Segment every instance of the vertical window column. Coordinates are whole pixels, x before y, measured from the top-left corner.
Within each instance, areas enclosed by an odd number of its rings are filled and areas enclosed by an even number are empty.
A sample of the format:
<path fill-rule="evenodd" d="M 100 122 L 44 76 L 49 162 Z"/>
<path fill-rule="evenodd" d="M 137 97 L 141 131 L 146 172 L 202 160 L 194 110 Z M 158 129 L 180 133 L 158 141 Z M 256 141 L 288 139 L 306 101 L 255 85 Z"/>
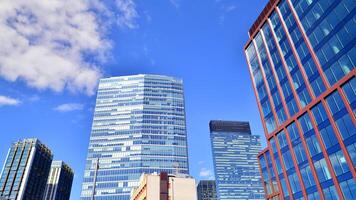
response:
<path fill-rule="evenodd" d="M 256 52 L 257 58 L 262 75 L 262 78 L 267 91 L 266 90 L 267 94 L 269 103 L 271 106 L 271 111 L 273 115 L 273 117 L 272 117 L 268 119 L 265 119 L 265 121 L 267 125 L 267 130 L 269 126 L 271 126 L 267 133 L 269 133 L 273 132 L 276 128 L 276 123 L 278 120 L 277 115 L 275 111 L 275 106 L 273 102 L 273 100 L 271 96 L 271 92 L 267 81 L 266 79 L 266 75 L 263 67 L 262 64 L 260 53 L 257 47 L 257 45 L 255 39 L 252 42 Z M 269 122 L 269 119 L 271 120 Z M 268 124 L 272 123 L 271 124 L 271 125 Z"/>
<path fill-rule="evenodd" d="M 275 192 L 280 194 L 284 192 L 283 191 L 281 183 L 279 177 L 279 170 L 276 169 L 276 167 L 278 167 L 276 163 L 276 159 L 274 155 L 277 151 L 275 144 L 274 142 L 273 146 L 271 143 L 275 141 L 274 136 L 272 136 L 272 139 L 270 141 L 268 146 L 273 150 L 270 152 L 271 156 L 271 159 L 273 166 L 272 165 L 274 172 L 277 183 L 278 186 L 275 185 L 275 182 L 274 184 L 272 179 L 272 181 L 273 187 L 275 191 Z M 278 188 L 278 189 L 276 188 L 277 186 Z"/>
<path fill-rule="evenodd" d="M 319 74 L 322 80 L 322 81 L 326 88 L 329 88 L 330 86 L 323 72 L 322 68 L 314 50 L 308 38 L 300 20 L 299 17 L 296 12 L 295 9 L 290 1 L 291 0 L 286 0 L 293 16 L 297 24 L 297 26 L 301 33 L 304 41 L 315 64 L 317 68 Z"/>
<path fill-rule="evenodd" d="M 265 192 L 265 197 L 267 200 L 267 196 L 268 192 L 267 189 L 267 185 L 266 183 L 268 178 L 265 169 L 266 171 L 266 162 L 265 155 L 263 155 L 267 152 L 262 152 L 262 153 L 259 157 L 258 159 L 259 163 L 260 172 L 262 176 L 261 177 L 263 185 Z"/>
<path fill-rule="evenodd" d="M 289 150 L 291 153 L 292 158 L 295 170 L 297 174 L 301 188 L 304 198 L 305 199 L 307 199 L 307 196 L 304 184 L 302 177 L 300 173 L 300 169 L 297 163 L 297 159 L 295 154 L 293 152 L 293 147 L 291 141 L 290 134 L 289 136 L 289 132 L 286 127 L 284 130 L 286 134 L 286 137 L 289 148 Z"/>
<path fill-rule="evenodd" d="M 291 196 L 293 196 L 293 194 L 290 183 L 289 182 L 287 172 L 286 166 L 283 164 L 281 164 L 284 179 L 280 178 L 280 183 L 282 187 L 282 191 L 284 195 L 284 197 Z M 283 156 L 282 156 L 280 143 L 279 139 L 276 139 L 275 142 L 277 149 L 277 151 L 281 162 L 283 160 Z M 282 131 L 278 134 L 284 134 L 284 132 Z M 285 190 L 286 188 L 287 186 L 287 191 Z M 283 143 L 286 143 L 284 140 Z M 285 138 L 284 136 L 283 138 Z"/>
<path fill-rule="evenodd" d="M 349 121 L 350 117 L 349 112 L 345 112 L 347 113 L 342 118 L 338 119 L 339 120 L 334 119 L 333 114 L 336 114 L 341 112 L 337 112 L 342 110 L 348 103 L 343 100 L 340 99 L 342 99 L 338 91 L 342 91 L 339 87 L 338 89 L 340 90 L 337 90 L 330 94 L 326 99 L 327 100 L 322 99 L 322 103 L 323 105 L 326 109 L 326 113 L 329 119 L 333 129 L 336 135 L 337 140 L 346 159 L 351 172 L 352 173 L 354 177 L 356 177 L 356 173 L 353 166 L 352 162 L 345 144 L 344 142 L 347 138 L 352 136 L 355 132 L 356 128 L 354 123 L 350 122 L 348 122 L 349 126 L 346 128 L 344 124 L 345 122 L 343 121 Z M 351 117 L 352 115 L 351 119 L 355 117 L 352 112 Z M 337 124 L 340 126 L 337 126 L 336 122 L 340 122 Z"/>
<path fill-rule="evenodd" d="M 312 90 L 308 79 L 305 71 L 303 67 L 299 56 L 292 41 L 290 34 L 286 26 L 285 22 L 281 13 L 278 7 L 276 8 L 276 12 L 278 16 L 284 31 L 293 55 L 297 63 L 297 65 L 304 81 L 303 81 L 305 85 L 310 97 L 315 100 L 315 96 Z"/>
<path fill-rule="evenodd" d="M 289 72 L 288 74 L 287 71 L 288 73 L 286 61 L 285 60 L 280 46 L 278 42 L 276 34 L 273 29 L 273 26 L 270 20 L 271 19 L 267 19 L 267 22 L 272 33 L 273 38 L 275 42 L 277 50 L 278 50 L 280 58 L 281 58 L 282 63 L 282 67 L 283 67 L 287 77 L 288 81 L 289 84 L 292 89 L 291 93 L 292 91 L 295 101 L 296 99 L 298 110 L 300 110 L 302 108 L 299 97 L 296 92 L 295 86 L 293 84 L 292 78 Z"/>
<path fill-rule="evenodd" d="M 317 138 L 322 150 L 322 153 L 324 157 L 325 163 L 326 161 L 327 168 L 331 175 L 332 179 L 333 182 L 336 187 L 337 193 L 338 191 L 339 196 L 342 196 L 340 187 L 339 186 L 338 181 L 334 172 L 333 169 L 332 165 L 327 152 L 326 149 L 325 145 L 321 137 L 321 135 L 318 128 L 317 123 L 315 119 L 315 116 L 310 112 L 312 111 L 308 110 L 308 113 L 310 117 L 312 124 L 313 127 L 315 131 Z"/>
<path fill-rule="evenodd" d="M 307 151 L 308 147 L 306 141 L 304 137 L 303 131 L 300 123 L 298 118 L 297 122 L 296 120 L 296 125 L 298 130 L 299 136 L 301 140 L 303 147 L 305 150 L 306 155 L 307 153 L 307 158 L 309 166 L 311 170 L 319 195 L 319 196 L 323 198 L 324 197 L 316 171 L 316 170 L 313 164 L 312 156 L 308 150 Z M 304 114 L 308 115 L 308 113 L 306 113 Z"/>
<path fill-rule="evenodd" d="M 259 69 L 258 62 L 256 62 L 256 52 L 254 47 L 251 40 L 251 42 L 245 51 L 245 55 L 247 63 L 249 67 L 250 76 L 254 87 L 253 88 L 257 102 L 257 105 L 259 109 L 263 128 L 264 130 L 265 136 L 268 137 L 267 133 L 268 133 L 267 125 L 264 117 L 263 110 L 261 103 L 260 93 L 257 88 L 258 86 L 262 81 L 262 76 Z"/>
<path fill-rule="evenodd" d="M 280 82 L 279 77 L 278 79 L 277 73 L 275 69 L 275 67 L 270 53 L 266 40 L 263 30 L 260 30 L 261 34 L 264 47 L 265 47 L 269 63 L 270 63 L 273 76 L 275 80 L 280 98 L 284 109 L 286 113 L 288 119 L 289 117 L 290 119 L 290 114 L 288 109 L 287 106 L 284 95 L 282 91 L 281 85 L 279 84 Z"/>

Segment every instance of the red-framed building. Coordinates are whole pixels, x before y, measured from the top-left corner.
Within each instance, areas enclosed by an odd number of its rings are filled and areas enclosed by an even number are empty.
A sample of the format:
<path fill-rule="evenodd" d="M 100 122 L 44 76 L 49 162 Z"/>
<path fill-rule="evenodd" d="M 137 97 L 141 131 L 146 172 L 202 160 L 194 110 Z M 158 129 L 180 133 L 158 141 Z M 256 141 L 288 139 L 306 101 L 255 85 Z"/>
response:
<path fill-rule="evenodd" d="M 249 31 L 249 39 L 244 48 L 256 98 L 268 146 L 258 156 L 265 192 L 267 199 L 356 199 L 356 77 L 356 4 L 354 0 L 270 0 Z"/>

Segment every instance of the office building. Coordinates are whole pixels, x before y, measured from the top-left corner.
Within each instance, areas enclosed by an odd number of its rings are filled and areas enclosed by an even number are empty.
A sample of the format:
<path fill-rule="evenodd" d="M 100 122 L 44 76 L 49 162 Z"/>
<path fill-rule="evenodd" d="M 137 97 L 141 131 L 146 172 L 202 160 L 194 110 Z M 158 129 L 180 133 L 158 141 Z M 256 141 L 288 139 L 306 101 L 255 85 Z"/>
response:
<path fill-rule="evenodd" d="M 268 147 L 259 154 L 259 161 L 267 199 L 356 199 L 356 170 L 356 120 L 355 115 L 356 101 L 356 80 L 355 76 L 356 54 L 355 42 L 356 42 L 355 10 L 356 4 L 354 0 L 270 0 L 249 31 L 249 39 L 244 48 L 265 134 L 267 141 Z"/>
<path fill-rule="evenodd" d="M 51 169 L 48 177 L 44 200 L 69 200 L 70 198 L 71 191 L 74 173 L 72 169 L 65 163 L 62 161 L 52 161 Z"/>
<path fill-rule="evenodd" d="M 169 175 L 165 172 L 161 172 L 160 174 L 143 174 L 139 181 L 139 186 L 133 189 L 131 193 L 131 200 L 197 200 L 196 184 L 195 179 L 186 175 Z"/>
<path fill-rule="evenodd" d="M 44 145 L 37 139 L 26 139 L 13 143 L 8 153 L 0 178 L 0 196 L 7 200 L 40 200 L 43 198 L 53 156 L 49 148 Z"/>
<path fill-rule="evenodd" d="M 260 137 L 256 135 L 251 135 L 250 127 L 248 122 L 230 121 L 210 121 L 210 134 L 211 140 L 215 174 L 217 195 L 219 200 L 259 200 L 263 199 L 263 188 L 261 182 L 261 178 L 258 167 L 257 156 L 258 152 L 261 150 Z"/>
<path fill-rule="evenodd" d="M 113 199 L 118 200 L 129 200 L 132 187 L 138 186 L 138 181 L 142 173 L 150 174 L 164 171 L 171 174 L 176 171 L 181 174 L 189 174 L 188 166 L 187 142 L 183 85 L 182 80 L 172 77 L 156 75 L 133 75 L 101 79 L 99 85 L 90 140 L 81 195 L 82 200 L 90 199 L 92 195 L 99 200 Z"/>
<path fill-rule="evenodd" d="M 197 192 L 198 200 L 217 200 L 216 186 L 215 181 L 216 180 L 200 180 L 198 185 L 197 188 Z"/>

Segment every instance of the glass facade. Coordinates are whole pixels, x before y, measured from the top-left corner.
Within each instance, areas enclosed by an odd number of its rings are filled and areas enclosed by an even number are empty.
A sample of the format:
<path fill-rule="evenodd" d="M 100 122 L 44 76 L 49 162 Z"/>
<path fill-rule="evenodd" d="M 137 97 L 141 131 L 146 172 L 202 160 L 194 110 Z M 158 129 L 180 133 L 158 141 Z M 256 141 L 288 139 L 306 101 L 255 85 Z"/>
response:
<path fill-rule="evenodd" d="M 152 75 L 134 75 L 108 78 L 100 80 L 97 97 L 92 128 L 81 196 L 81 200 L 89 200 L 94 190 L 93 184 L 95 179 L 95 200 L 129 200 L 132 187 L 138 186 L 138 180 L 142 173 L 150 174 L 163 171 L 171 173 L 189 174 L 188 166 L 187 142 L 183 86 L 182 80 L 166 76 Z M 98 171 L 96 168 L 99 159 Z"/>
<path fill-rule="evenodd" d="M 198 200 L 217 200 L 216 185 L 215 180 L 201 180 L 198 185 L 197 188 L 197 194 Z"/>
<path fill-rule="evenodd" d="M 269 146 L 259 154 L 259 161 L 262 171 L 266 199 L 355 199 L 356 177 L 355 165 L 356 153 L 355 149 L 356 143 L 356 69 L 356 4 L 354 0 L 271 0 L 250 30 L 250 38 L 245 47 L 245 52 L 266 136 Z"/>
<path fill-rule="evenodd" d="M 44 196 L 47 180 L 51 165 L 53 155 L 50 150 L 37 139 L 24 139 L 24 140 L 13 143 L 8 153 L 0 178 L 0 196 L 7 200 L 38 199 L 42 199 Z"/>
<path fill-rule="evenodd" d="M 45 192 L 45 195 L 43 200 L 69 200 L 70 198 L 71 191 L 73 180 L 74 174 L 72 169 L 66 164 L 62 161 L 52 161 L 51 169 L 49 175 Z"/>
<path fill-rule="evenodd" d="M 257 155 L 261 148 L 260 137 L 256 135 L 251 135 L 250 127 L 248 122 L 224 121 L 210 121 L 210 133 L 213 157 L 218 199 L 221 200 L 259 200 L 264 199 L 263 192 L 263 188 L 261 182 L 261 177 L 258 168 Z"/>

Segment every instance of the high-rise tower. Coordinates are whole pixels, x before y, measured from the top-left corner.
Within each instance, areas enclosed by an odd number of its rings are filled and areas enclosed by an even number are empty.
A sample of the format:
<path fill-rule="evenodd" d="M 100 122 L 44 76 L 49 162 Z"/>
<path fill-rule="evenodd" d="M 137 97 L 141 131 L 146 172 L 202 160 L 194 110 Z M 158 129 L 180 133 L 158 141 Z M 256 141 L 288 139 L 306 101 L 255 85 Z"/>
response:
<path fill-rule="evenodd" d="M 7 200 L 40 200 L 43 198 L 50 169 L 53 156 L 49 148 L 44 145 L 37 139 L 25 139 L 14 143 L 9 150 L 0 178 L 0 196 Z"/>
<path fill-rule="evenodd" d="M 43 200 L 69 200 L 70 198 L 71 191 L 73 180 L 74 173 L 72 169 L 65 163 L 63 161 L 59 161 L 55 160 L 57 161 L 52 161 L 51 169 L 49 175 L 45 192 L 45 196 Z"/>
<path fill-rule="evenodd" d="M 216 180 L 200 180 L 198 185 L 197 188 L 197 192 L 198 200 L 217 200 L 216 186 L 215 181 Z"/>
<path fill-rule="evenodd" d="M 354 0 L 270 0 L 252 27 L 249 32 L 249 39 L 245 47 L 245 51 L 256 97 L 267 141 L 268 147 L 260 153 L 259 160 L 267 199 L 277 198 L 282 199 L 356 199 L 356 125 L 356 80 L 355 76 L 356 54 L 356 4 Z"/>
<path fill-rule="evenodd" d="M 261 182 L 261 177 L 258 168 L 257 154 L 261 150 L 260 137 L 257 135 L 251 135 L 250 127 L 248 122 L 230 121 L 214 121 L 216 120 L 210 122 L 210 131 L 216 183 L 217 196 L 219 200 L 263 200 L 263 188 Z"/>
<path fill-rule="evenodd" d="M 93 194 L 93 185 L 96 181 L 94 199 L 103 199 L 129 200 L 132 187 L 137 186 L 142 173 L 149 174 L 164 171 L 170 173 L 178 172 L 182 174 L 189 174 L 188 165 L 187 142 L 184 100 L 183 85 L 182 80 L 166 76 L 154 75 L 134 75 L 108 78 L 100 80 L 92 128 L 81 196 L 82 200 L 90 199 Z"/>

